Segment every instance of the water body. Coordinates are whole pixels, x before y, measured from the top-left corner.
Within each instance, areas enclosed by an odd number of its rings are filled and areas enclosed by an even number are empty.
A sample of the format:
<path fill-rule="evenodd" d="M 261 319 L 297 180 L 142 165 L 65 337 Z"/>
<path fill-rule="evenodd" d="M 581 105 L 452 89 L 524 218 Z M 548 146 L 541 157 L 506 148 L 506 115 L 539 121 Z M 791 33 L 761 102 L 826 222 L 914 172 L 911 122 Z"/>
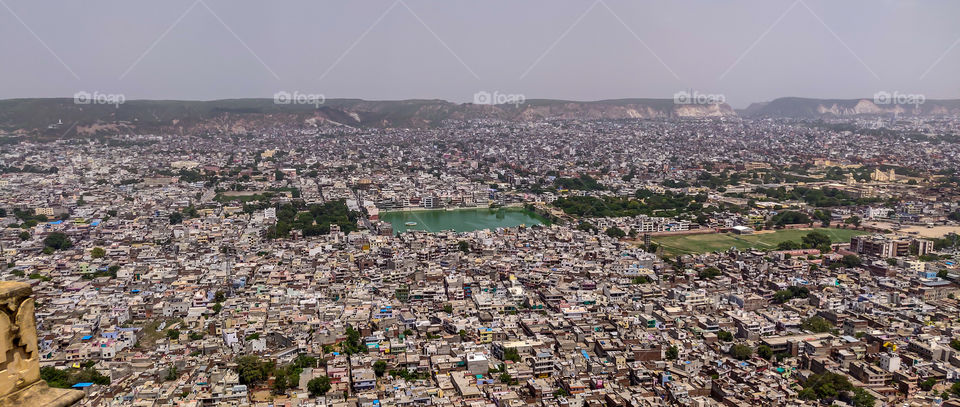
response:
<path fill-rule="evenodd" d="M 380 212 L 380 219 L 392 224 L 394 232 L 404 232 L 408 230 L 422 230 L 433 232 L 452 230 L 459 232 L 466 232 L 485 229 L 494 229 L 502 227 L 514 227 L 522 225 L 530 226 L 548 223 L 544 219 L 535 213 L 521 208 L 508 208 L 492 209 L 482 208 L 477 209 L 394 211 Z M 417 224 L 408 227 L 407 222 L 414 222 Z"/>

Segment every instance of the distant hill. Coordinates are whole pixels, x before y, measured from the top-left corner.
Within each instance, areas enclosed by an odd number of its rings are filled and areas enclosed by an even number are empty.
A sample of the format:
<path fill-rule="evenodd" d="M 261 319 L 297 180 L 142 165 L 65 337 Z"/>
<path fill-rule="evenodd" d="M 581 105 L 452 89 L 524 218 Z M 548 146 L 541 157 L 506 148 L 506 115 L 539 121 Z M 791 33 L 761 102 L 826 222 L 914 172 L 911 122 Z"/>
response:
<path fill-rule="evenodd" d="M 896 115 L 907 116 L 955 116 L 960 115 L 960 100 L 924 100 L 919 104 L 875 103 L 874 99 L 813 99 L 807 98 L 785 97 L 768 102 L 751 104 L 748 108 L 738 111 L 742 117 L 770 117 L 806 119 L 811 118 L 842 117 Z"/>
<path fill-rule="evenodd" d="M 319 105 L 293 104 L 275 104 L 272 99 L 238 99 L 207 101 L 131 100 L 117 106 L 102 104 L 75 104 L 73 99 L 18 99 L 0 100 L 0 131 L 53 136 L 72 128 L 71 134 L 104 134 L 131 131 L 190 131 L 201 130 L 235 132 L 268 127 L 273 123 L 299 124 L 307 121 L 366 127 L 429 127 L 449 119 L 490 119 L 510 121 L 529 121 L 545 119 L 627 119 L 733 117 L 737 114 L 726 104 L 704 105 L 679 105 L 668 99 L 625 99 L 584 102 L 540 99 L 528 100 L 518 105 L 494 105 L 460 104 L 439 100 L 368 101 L 357 99 L 330 99 Z"/>

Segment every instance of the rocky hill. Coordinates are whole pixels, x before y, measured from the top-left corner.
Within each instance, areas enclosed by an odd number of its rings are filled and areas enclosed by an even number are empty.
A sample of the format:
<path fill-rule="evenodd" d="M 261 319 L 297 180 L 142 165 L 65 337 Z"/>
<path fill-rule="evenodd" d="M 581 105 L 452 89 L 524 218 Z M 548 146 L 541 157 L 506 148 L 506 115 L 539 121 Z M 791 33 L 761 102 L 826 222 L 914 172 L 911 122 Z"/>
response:
<path fill-rule="evenodd" d="M 112 133 L 130 131 L 186 131 L 203 130 L 235 132 L 280 123 L 328 122 L 332 124 L 363 127 L 430 127 L 446 120 L 488 119 L 510 121 L 529 121 L 547 119 L 651 119 L 727 117 L 737 116 L 734 110 L 727 104 L 701 105 L 676 103 L 667 99 L 626 99 L 585 102 L 536 99 L 519 104 L 481 105 L 468 103 L 460 104 L 439 100 L 370 101 L 355 99 L 331 99 L 319 104 L 275 104 L 272 99 L 242 99 L 207 101 L 130 100 L 120 104 L 76 104 L 73 99 L 20 99 L 0 100 L 0 130 L 19 133 L 52 135 L 67 129 L 76 134 Z"/>
<path fill-rule="evenodd" d="M 748 108 L 737 112 L 743 117 L 770 117 L 808 119 L 813 118 L 827 118 L 894 115 L 907 116 L 955 116 L 960 115 L 960 100 L 927 100 L 896 95 L 882 95 L 876 99 L 817 99 L 789 97 L 776 99 L 769 102 L 751 104 Z"/>

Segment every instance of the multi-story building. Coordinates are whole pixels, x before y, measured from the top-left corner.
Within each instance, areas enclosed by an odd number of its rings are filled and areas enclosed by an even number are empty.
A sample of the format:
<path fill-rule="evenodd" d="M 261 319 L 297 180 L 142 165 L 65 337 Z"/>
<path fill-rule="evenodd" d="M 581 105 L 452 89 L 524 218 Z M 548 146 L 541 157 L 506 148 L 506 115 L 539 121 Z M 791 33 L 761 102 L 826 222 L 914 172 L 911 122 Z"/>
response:
<path fill-rule="evenodd" d="M 933 249 L 933 242 L 922 239 L 898 239 L 877 235 L 865 235 L 861 236 L 852 236 L 850 244 L 851 250 L 857 253 L 869 255 L 882 258 L 905 257 L 911 254 L 911 245 L 916 245 L 918 251 L 916 255 L 922 255 L 930 253 Z"/>

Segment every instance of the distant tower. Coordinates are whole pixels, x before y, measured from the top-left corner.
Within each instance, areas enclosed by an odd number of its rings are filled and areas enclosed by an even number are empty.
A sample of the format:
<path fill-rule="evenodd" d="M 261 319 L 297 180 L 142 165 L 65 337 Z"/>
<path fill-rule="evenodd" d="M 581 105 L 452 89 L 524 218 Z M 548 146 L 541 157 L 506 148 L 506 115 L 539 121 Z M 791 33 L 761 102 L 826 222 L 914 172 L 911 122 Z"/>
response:
<path fill-rule="evenodd" d="M 223 266 L 226 277 L 225 278 L 225 282 L 228 288 L 227 296 L 232 297 L 234 293 L 233 268 L 233 263 L 235 252 L 233 245 L 226 245 L 221 247 L 221 252 L 224 258 L 223 261 Z"/>

